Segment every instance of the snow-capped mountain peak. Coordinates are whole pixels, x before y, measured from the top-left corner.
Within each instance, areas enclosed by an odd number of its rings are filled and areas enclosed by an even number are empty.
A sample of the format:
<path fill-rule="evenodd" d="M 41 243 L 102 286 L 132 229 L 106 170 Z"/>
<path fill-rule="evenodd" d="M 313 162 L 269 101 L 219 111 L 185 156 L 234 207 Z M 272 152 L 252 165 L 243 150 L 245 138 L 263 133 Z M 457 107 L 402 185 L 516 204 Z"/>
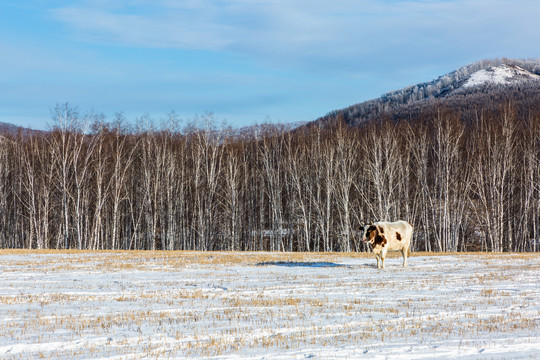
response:
<path fill-rule="evenodd" d="M 529 80 L 540 79 L 540 76 L 526 70 L 518 66 L 517 66 L 503 64 L 498 66 L 492 66 L 488 68 L 477 71 L 470 75 L 469 77 L 463 85 L 466 88 L 485 85 L 505 85 Z"/>
<path fill-rule="evenodd" d="M 417 113 L 421 108 L 427 108 L 436 101 L 438 105 L 442 100 L 448 104 L 479 104 L 496 103 L 500 99 L 499 95 L 503 93 L 519 95 L 520 99 L 524 99 L 524 92 L 530 97 L 540 96 L 540 59 L 521 60 L 517 59 L 494 59 L 492 60 L 482 60 L 462 67 L 439 77 L 431 81 L 421 83 L 383 94 L 381 97 L 356 104 L 343 109 L 332 111 L 325 116 L 317 120 L 323 123 L 339 117 L 350 124 L 360 124 L 383 114 L 396 118 L 400 114 L 406 117 L 412 111 Z"/>

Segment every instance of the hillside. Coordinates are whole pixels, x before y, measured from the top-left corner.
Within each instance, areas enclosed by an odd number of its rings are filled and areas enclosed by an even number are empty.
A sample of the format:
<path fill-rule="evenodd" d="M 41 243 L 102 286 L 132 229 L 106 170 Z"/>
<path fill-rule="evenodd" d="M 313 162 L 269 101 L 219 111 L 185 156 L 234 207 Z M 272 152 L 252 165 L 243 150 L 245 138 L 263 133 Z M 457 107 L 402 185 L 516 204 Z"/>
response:
<path fill-rule="evenodd" d="M 20 128 L 20 127 L 9 123 L 1 122 L 0 123 L 0 133 L 4 133 L 15 134 Z"/>
<path fill-rule="evenodd" d="M 447 74 L 441 76 L 434 80 L 407 87 L 403 89 L 389 92 L 378 98 L 350 106 L 344 109 L 336 110 L 316 120 L 315 123 L 327 124 L 338 118 L 342 118 L 345 122 L 351 125 L 358 125 L 375 118 L 385 117 L 397 120 L 410 118 L 425 112 L 431 112 L 434 107 L 446 106 L 451 108 L 458 109 L 465 115 L 480 107 L 484 110 L 500 107 L 501 101 L 514 100 L 520 107 L 529 108 L 540 103 L 540 60 L 521 60 L 498 59 L 494 60 L 484 60 L 465 66 Z"/>
<path fill-rule="evenodd" d="M 23 134 L 36 134 L 43 133 L 43 131 L 41 130 L 36 130 L 25 127 L 20 126 L 9 123 L 4 122 L 0 122 L 0 134 L 7 135 L 15 135 L 19 133 L 20 132 Z"/>

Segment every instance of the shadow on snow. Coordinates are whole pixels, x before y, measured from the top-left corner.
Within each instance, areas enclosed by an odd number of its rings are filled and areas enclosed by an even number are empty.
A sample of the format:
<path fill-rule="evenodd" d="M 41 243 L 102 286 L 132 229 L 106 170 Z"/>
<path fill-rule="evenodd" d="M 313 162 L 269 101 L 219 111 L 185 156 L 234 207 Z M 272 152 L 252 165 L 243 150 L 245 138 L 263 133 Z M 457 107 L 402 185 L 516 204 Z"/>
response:
<path fill-rule="evenodd" d="M 311 267 L 316 268 L 323 267 L 327 268 L 340 267 L 351 267 L 348 265 L 338 264 L 331 262 L 305 262 L 283 261 L 271 261 L 269 262 L 262 262 L 255 264 L 258 266 L 268 266 L 273 265 L 273 266 L 296 267 Z"/>

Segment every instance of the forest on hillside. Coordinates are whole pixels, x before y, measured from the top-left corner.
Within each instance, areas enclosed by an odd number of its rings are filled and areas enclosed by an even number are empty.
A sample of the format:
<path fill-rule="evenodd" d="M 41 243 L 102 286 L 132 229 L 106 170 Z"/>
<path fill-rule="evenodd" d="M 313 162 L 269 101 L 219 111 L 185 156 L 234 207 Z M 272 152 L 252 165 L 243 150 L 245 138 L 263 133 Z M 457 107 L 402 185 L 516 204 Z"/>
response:
<path fill-rule="evenodd" d="M 540 59 L 512 59 L 503 58 L 499 59 L 483 60 L 462 67 L 431 81 L 418 84 L 384 94 L 379 98 L 352 105 L 344 109 L 335 110 L 317 120 L 323 122 L 331 121 L 337 116 L 342 116 L 347 124 L 359 125 L 375 117 L 379 117 L 384 114 L 391 117 L 409 117 L 420 109 L 436 106 L 440 101 L 457 103 L 471 109 L 471 102 L 477 101 L 481 104 L 474 109 L 487 108 L 500 104 L 501 99 L 493 99 L 501 95 L 506 98 L 508 94 L 512 92 L 512 96 L 518 103 L 529 102 L 531 98 L 538 99 L 540 92 L 540 88 L 537 80 L 512 82 L 507 84 L 485 84 L 481 87 L 466 88 L 462 86 L 474 72 L 491 67 L 505 65 L 513 67 L 518 67 L 533 74 L 540 75 Z"/>
<path fill-rule="evenodd" d="M 209 113 L 193 125 L 181 124 L 173 113 L 158 127 L 142 120 L 137 126 L 127 126 L 121 114 L 108 123 L 98 114 L 81 115 L 67 103 L 54 110 L 54 128 L 48 132 L 22 131 L 0 135 L 0 248 L 218 250 L 257 251 L 367 251 L 357 230 L 361 224 L 370 221 L 404 219 L 414 225 L 413 250 L 442 251 L 538 251 L 540 235 L 540 112 L 533 109 L 521 111 L 510 101 L 493 110 L 478 110 L 474 117 L 463 117 L 458 110 L 442 107 L 409 120 L 381 119 L 353 127 L 338 119 L 330 124 L 303 126 L 293 130 L 278 126 L 257 126 L 241 132 L 214 126 L 214 118 Z"/>

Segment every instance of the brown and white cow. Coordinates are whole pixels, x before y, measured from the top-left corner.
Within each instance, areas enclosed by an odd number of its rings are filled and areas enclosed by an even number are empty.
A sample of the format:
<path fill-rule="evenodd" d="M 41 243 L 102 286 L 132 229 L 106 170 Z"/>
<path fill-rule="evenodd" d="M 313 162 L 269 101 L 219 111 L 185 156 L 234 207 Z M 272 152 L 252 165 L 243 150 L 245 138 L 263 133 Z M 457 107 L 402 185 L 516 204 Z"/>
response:
<path fill-rule="evenodd" d="M 377 268 L 384 268 L 384 261 L 388 251 L 401 251 L 403 256 L 403 267 L 407 266 L 407 255 L 410 246 L 413 230 L 412 225 L 405 221 L 387 222 L 381 221 L 366 225 L 360 228 L 360 231 L 363 231 L 363 241 L 370 244 L 373 251 L 377 259 Z"/>

